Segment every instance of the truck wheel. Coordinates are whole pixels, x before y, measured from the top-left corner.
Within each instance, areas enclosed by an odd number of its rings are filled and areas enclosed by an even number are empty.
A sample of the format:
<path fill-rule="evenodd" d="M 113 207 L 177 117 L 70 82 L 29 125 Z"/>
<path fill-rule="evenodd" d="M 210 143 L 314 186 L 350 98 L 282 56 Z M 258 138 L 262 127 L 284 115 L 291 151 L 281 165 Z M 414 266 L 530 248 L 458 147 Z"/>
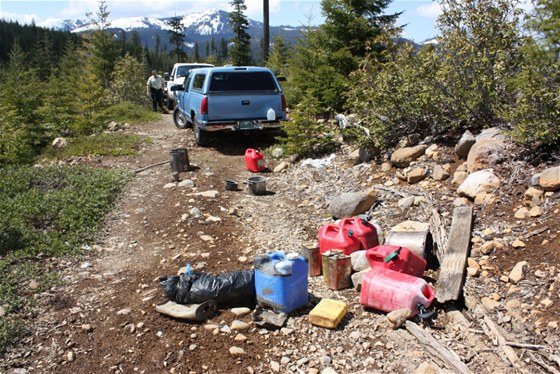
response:
<path fill-rule="evenodd" d="M 208 133 L 197 126 L 194 127 L 194 132 L 195 140 L 196 144 L 200 146 L 207 146 L 209 143 L 209 135 Z"/>
<path fill-rule="evenodd" d="M 167 107 L 169 110 L 173 110 L 175 106 L 173 100 L 169 99 L 167 101 Z"/>
<path fill-rule="evenodd" d="M 181 129 L 184 129 L 188 127 L 188 122 L 186 117 L 179 109 L 179 107 L 175 107 L 174 111 L 173 112 L 173 119 L 176 126 L 177 127 Z"/>

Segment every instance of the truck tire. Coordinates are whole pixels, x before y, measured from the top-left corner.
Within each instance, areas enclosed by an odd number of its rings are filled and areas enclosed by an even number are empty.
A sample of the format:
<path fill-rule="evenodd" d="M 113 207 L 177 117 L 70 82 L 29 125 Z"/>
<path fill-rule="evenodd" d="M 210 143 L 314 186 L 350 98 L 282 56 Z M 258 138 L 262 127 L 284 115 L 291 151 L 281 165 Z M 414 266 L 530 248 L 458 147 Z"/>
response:
<path fill-rule="evenodd" d="M 179 109 L 179 107 L 175 107 L 174 111 L 173 112 L 173 117 L 174 123 L 178 128 L 183 129 L 189 127 L 189 122 L 188 122 L 186 117 Z"/>
<path fill-rule="evenodd" d="M 208 132 L 204 131 L 200 127 L 196 126 L 194 128 L 194 132 L 195 140 L 196 144 L 203 147 L 208 145 L 209 143 L 209 136 Z"/>
<path fill-rule="evenodd" d="M 167 102 L 167 106 L 168 110 L 174 110 L 175 107 L 174 102 L 173 100 L 168 98 Z"/>

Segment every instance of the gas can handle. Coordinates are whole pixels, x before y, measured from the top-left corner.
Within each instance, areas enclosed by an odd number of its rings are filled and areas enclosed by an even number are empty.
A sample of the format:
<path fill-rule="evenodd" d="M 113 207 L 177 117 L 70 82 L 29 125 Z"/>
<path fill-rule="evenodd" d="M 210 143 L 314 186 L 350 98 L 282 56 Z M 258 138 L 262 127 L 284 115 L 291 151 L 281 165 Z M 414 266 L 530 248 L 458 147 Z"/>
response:
<path fill-rule="evenodd" d="M 398 257 L 400 254 L 402 247 L 399 247 L 398 249 L 392 252 L 385 257 L 384 262 L 385 263 L 389 263 L 390 261 L 394 261 L 399 258 Z"/>
<path fill-rule="evenodd" d="M 347 236 L 352 237 L 354 234 L 353 230 L 348 230 L 347 232 Z"/>
<path fill-rule="evenodd" d="M 419 313 L 418 316 L 423 320 L 424 320 L 432 316 L 435 312 L 435 310 L 434 309 L 430 310 L 427 310 L 423 304 L 419 303 L 418 302 L 417 307 Z"/>

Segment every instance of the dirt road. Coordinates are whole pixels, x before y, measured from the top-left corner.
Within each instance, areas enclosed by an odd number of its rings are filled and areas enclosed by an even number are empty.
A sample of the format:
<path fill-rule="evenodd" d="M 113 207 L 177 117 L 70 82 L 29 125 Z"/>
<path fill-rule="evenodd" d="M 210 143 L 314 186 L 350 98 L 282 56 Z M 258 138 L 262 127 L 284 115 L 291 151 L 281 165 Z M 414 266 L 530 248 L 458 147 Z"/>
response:
<path fill-rule="evenodd" d="M 424 362 L 446 367 L 405 330 L 391 330 L 386 325 L 384 315 L 360 307 L 356 290 L 331 291 L 322 285 L 320 278 L 310 279 L 310 305 L 290 315 L 286 328 L 270 331 L 252 324 L 250 315 L 237 317 L 229 310 L 221 310 L 207 322 L 199 324 L 176 320 L 157 313 L 153 307 L 165 301 L 158 283 L 158 277 L 174 274 L 189 262 L 198 271 L 212 273 L 251 268 L 254 255 L 273 250 L 297 251 L 303 243 L 315 238 L 317 227 L 331 219 L 325 209 L 330 195 L 342 191 L 359 189 L 372 183 L 372 176 L 379 170 L 369 170 L 370 165 L 335 169 L 327 176 L 321 171 L 300 168 L 280 175 L 268 174 L 267 189 L 272 192 L 264 196 L 250 196 L 242 183 L 240 191 L 225 191 L 224 179 L 242 182 L 251 175 L 245 168 L 243 153 L 247 147 L 267 147 L 274 141 L 269 137 L 221 136 L 208 148 L 195 147 L 191 130 L 179 130 L 174 127 L 170 116 L 164 116 L 162 122 L 134 127 L 129 130 L 150 136 L 154 142 L 140 151 L 140 156 L 127 159 L 102 159 L 102 165 L 136 169 L 168 159 L 168 152 L 175 147 L 187 147 L 193 170 L 180 176 L 182 180 L 193 180 L 195 188 L 165 185 L 173 182 L 168 165 L 152 167 L 137 174 L 127 189 L 97 242 L 90 245 L 82 258 L 52 261 L 60 273 L 65 283 L 40 295 L 42 312 L 34 328 L 34 334 L 25 341 L 18 359 L 27 372 L 48 373 L 243 373 L 289 372 L 302 373 L 334 372 L 343 373 L 375 371 L 384 372 L 412 372 Z M 515 370 L 503 353 L 482 330 L 474 315 L 460 316 L 448 310 L 438 320 L 432 332 L 434 336 L 456 351 L 472 371 L 497 372 L 523 371 L 527 362 L 521 362 Z M 307 313 L 324 297 L 344 300 L 350 304 L 350 311 L 336 331 L 312 327 L 307 321 Z M 231 331 L 233 320 L 241 320 L 250 324 L 249 330 Z M 385 215 L 392 223 L 412 217 L 403 212 Z M 199 196 L 195 193 L 216 190 L 216 197 Z M 241 348 L 244 353 L 230 354 L 231 347 Z M 542 338 L 529 341 L 542 343 Z"/>

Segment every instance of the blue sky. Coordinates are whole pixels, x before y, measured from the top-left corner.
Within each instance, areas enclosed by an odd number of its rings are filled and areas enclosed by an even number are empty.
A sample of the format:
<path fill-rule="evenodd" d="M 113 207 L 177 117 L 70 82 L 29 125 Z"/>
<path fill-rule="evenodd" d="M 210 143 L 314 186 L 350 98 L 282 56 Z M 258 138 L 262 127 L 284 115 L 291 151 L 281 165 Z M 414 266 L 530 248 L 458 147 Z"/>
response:
<path fill-rule="evenodd" d="M 39 23 L 50 18 L 61 19 L 84 19 L 87 11 L 95 12 L 98 7 L 98 0 L 69 0 L 47 1 L 9 0 L 0 0 L 0 18 L 17 21 L 21 23 L 30 23 L 32 19 Z M 110 20 L 123 17 L 144 16 L 160 18 L 212 9 L 230 10 L 229 1 L 211 0 L 198 1 L 190 0 L 175 1 L 171 0 L 158 1 L 119 0 L 106 2 L 110 15 Z M 390 13 L 403 11 L 399 21 L 400 25 L 407 24 L 403 36 L 420 42 L 436 35 L 435 20 L 440 11 L 437 1 L 427 0 L 394 0 L 386 12 Z M 311 24 L 320 24 L 323 19 L 321 15 L 320 1 L 310 0 L 269 0 L 270 8 L 270 25 L 288 25 L 295 26 Z M 262 0 L 245 0 L 247 7 L 246 15 L 250 18 L 262 22 Z"/>

